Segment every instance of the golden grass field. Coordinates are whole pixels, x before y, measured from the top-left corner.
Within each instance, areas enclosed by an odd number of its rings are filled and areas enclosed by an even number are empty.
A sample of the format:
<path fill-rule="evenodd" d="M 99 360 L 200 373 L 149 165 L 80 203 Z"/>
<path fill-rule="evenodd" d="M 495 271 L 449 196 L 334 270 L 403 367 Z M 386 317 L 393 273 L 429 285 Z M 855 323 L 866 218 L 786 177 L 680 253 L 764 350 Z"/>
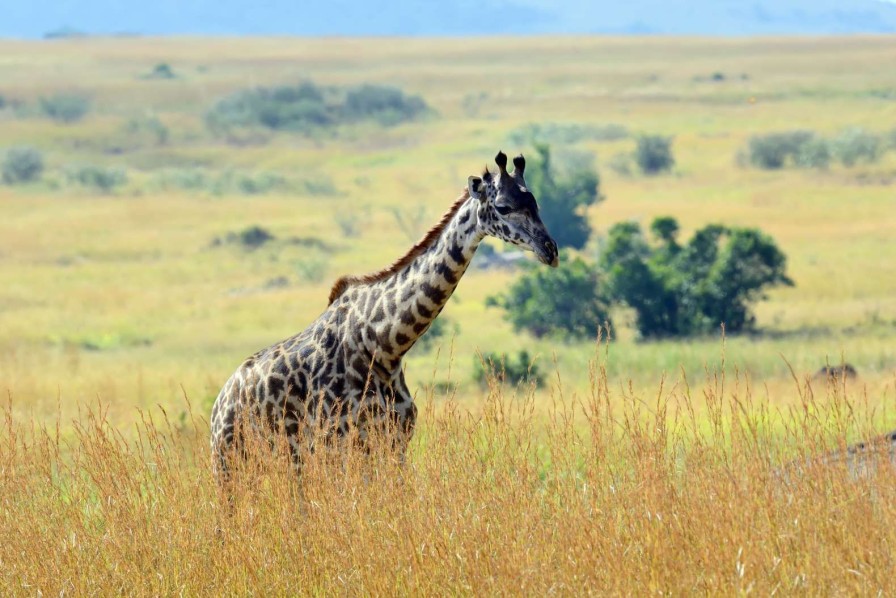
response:
<path fill-rule="evenodd" d="M 484 39 L 84 39 L 47 42 L 0 41 L 0 95 L 30 104 L 58 90 L 89 94 L 93 110 L 80 122 L 65 125 L 32 114 L 0 109 L 0 148 L 30 144 L 45 153 L 43 182 L 0 188 L 0 387 L 9 398 L 0 439 L 0 594 L 492 594 L 702 592 L 892 593 L 896 479 L 886 467 L 868 480 L 849 482 L 840 468 L 813 470 L 791 486 L 774 481 L 783 461 L 896 427 L 896 150 L 872 164 L 816 170 L 762 171 L 737 165 L 736 157 L 751 135 L 800 128 L 830 135 L 851 126 L 888 136 L 896 124 L 896 37 L 726 39 L 573 37 Z M 459 330 L 439 351 L 415 352 L 407 361 L 407 379 L 425 412 L 406 469 L 381 459 L 316 464 L 298 487 L 269 463 L 258 464 L 232 515 L 224 515 L 209 473 L 205 418 L 220 387 L 243 357 L 304 328 L 325 306 L 329 285 L 341 274 L 374 271 L 401 255 L 413 241 L 395 221 L 394 208 L 435 221 L 498 149 L 517 154 L 507 137 L 525 123 L 622 124 L 634 133 L 674 134 L 675 170 L 658 177 L 619 174 L 606 165 L 635 141 L 585 141 L 565 150 L 594 153 L 606 199 L 588 212 L 599 238 L 616 221 L 676 216 L 686 234 L 710 222 L 762 227 L 786 253 L 793 288 L 776 289 L 757 307 L 758 335 L 639 343 L 620 315 L 610 344 L 566 343 L 518 335 L 484 299 L 504 289 L 515 274 L 469 272 L 444 313 Z M 357 126 L 315 139 L 278 133 L 258 142 L 232 145 L 207 133 L 202 115 L 218 98 L 242 87 L 291 83 L 307 78 L 326 85 L 391 84 L 424 97 L 438 116 L 397 127 Z M 160 170 L 188 167 L 333 181 L 335 196 L 278 192 L 260 195 L 156 190 L 151 183 Z M 551 382 L 535 391 L 480 387 L 470 379 L 477 351 L 513 352 L 522 346 L 538 357 Z M 87 164 L 126 168 L 129 183 L 109 196 L 65 184 L 64 169 Z M 267 227 L 278 239 L 252 252 L 212 240 L 251 225 Z M 125 123 L 151 114 L 171 130 L 163 146 L 130 138 Z M 807 378 L 821 366 L 843 359 L 857 367 L 860 377 L 835 388 Z M 357 212 L 360 233 L 345 237 L 336 218 Z M 171 65 L 177 79 L 144 78 L 161 61 Z M 287 242 L 291 237 L 320 239 L 328 251 Z M 301 276 L 308 262 L 321 266 L 319 277 Z"/>

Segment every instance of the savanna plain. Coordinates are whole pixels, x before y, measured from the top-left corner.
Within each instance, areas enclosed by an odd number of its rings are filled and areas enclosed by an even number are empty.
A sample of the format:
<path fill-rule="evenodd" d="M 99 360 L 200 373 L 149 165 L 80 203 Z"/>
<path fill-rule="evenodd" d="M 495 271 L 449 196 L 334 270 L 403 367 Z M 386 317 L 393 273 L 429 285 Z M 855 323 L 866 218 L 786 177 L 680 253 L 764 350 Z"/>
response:
<path fill-rule="evenodd" d="M 859 477 L 836 458 L 817 458 L 896 427 L 896 68 L 896 37 L 722 39 L 652 38 L 360 39 L 161 39 L 121 37 L 0 42 L 0 154 L 26 146 L 42 156 L 41 177 L 0 184 L 0 387 L 5 395 L 0 433 L 0 592 L 4 595 L 394 595 L 733 593 L 890 594 L 896 590 L 896 480 L 884 447 Z M 330 285 L 341 274 L 376 271 L 404 253 L 499 151 L 530 154 L 536 142 L 549 142 L 555 162 L 594 160 L 604 198 L 586 211 L 594 232 L 579 255 L 594 260 L 611 225 L 673 215 L 686 235 L 710 223 L 762 228 L 785 253 L 792 286 L 776 288 L 754 306 L 757 326 L 751 334 L 664 340 L 640 339 L 625 309 L 614 311 L 614 328 L 591 342 L 517 332 L 487 300 L 522 275 L 522 269 L 470 269 L 444 312 L 445 332 L 406 359 L 406 375 L 421 412 L 406 464 L 387 451 L 314 455 L 297 481 L 282 459 L 263 451 L 236 473 L 235 494 L 223 501 L 211 476 L 207 417 L 219 388 L 246 355 L 305 328 L 325 307 Z M 356 121 L 299 131 L 272 126 L 222 131 L 208 116 L 221 99 L 241 89 L 295 85 L 304 80 L 332 90 L 386 84 L 420 97 L 430 108 L 412 121 Z M 751 137 L 800 129 L 831 139 L 860 130 L 880 140 L 875 160 L 813 167 L 758 168 L 743 157 Z M 473 379 L 480 353 L 526 350 L 546 379 L 539 387 Z M 630 159 L 640 134 L 671 136 L 675 167 L 654 177 L 641 174 Z M 821 366 L 854 365 L 858 377 L 829 380 L 813 376 Z M 60 116 L 75 95 L 77 119 Z"/>

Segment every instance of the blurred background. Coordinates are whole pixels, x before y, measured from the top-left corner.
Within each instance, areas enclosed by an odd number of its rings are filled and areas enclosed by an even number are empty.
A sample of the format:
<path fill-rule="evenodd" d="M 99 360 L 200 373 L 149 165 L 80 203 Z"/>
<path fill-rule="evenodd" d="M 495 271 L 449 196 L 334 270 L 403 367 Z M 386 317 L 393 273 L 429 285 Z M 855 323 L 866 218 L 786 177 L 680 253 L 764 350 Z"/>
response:
<path fill-rule="evenodd" d="M 529 177 L 550 229 L 565 249 L 562 269 L 549 272 L 512 248 L 488 242 L 440 319 L 408 357 L 407 378 L 419 395 L 481 402 L 489 371 L 503 371 L 507 385 L 536 385 L 538 397 L 589 391 L 589 363 L 604 366 L 617 391 L 655 394 L 661 379 L 699 379 L 723 362 L 783 408 L 799 399 L 795 387 L 807 380 L 824 385 L 823 367 L 849 364 L 848 380 L 878 405 L 893 400 L 896 364 L 896 50 L 896 4 L 870 0 L 718 2 L 422 2 L 243 3 L 238 1 L 129 3 L 88 0 L 4 5 L 0 28 L 0 384 L 17 411 L 38 418 L 73 415 L 84 402 L 103 402 L 115 421 L 131 421 L 139 408 L 160 404 L 182 412 L 185 393 L 198 413 L 207 413 L 220 387 L 244 356 L 303 329 L 325 308 L 330 285 L 342 274 L 375 271 L 401 255 L 452 205 L 470 174 L 479 174 L 499 150 L 527 155 Z"/>

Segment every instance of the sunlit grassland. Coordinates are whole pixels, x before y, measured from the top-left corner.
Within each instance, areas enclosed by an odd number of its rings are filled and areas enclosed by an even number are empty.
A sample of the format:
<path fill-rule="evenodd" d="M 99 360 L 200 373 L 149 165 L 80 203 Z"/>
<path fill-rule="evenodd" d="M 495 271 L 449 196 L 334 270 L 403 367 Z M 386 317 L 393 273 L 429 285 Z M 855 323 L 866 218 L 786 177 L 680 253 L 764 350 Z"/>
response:
<path fill-rule="evenodd" d="M 602 38 L 426 39 L 90 39 L 49 42 L 0 41 L 0 94 L 27 107 L 0 110 L 0 148 L 27 143 L 43 151 L 47 167 L 43 182 L 0 189 L 0 426 L 0 594 L 492 595 L 801 592 L 816 594 L 893 594 L 894 470 L 886 467 L 853 481 L 842 468 L 781 469 L 782 464 L 891 429 L 896 418 L 896 151 L 871 164 L 816 170 L 760 171 L 738 165 L 737 155 L 753 134 L 800 128 L 829 136 L 854 125 L 884 135 L 896 125 L 896 39 L 885 37 L 738 40 Z M 433 223 L 498 150 L 519 152 L 507 138 L 520 124 L 623 124 L 630 132 L 674 135 L 675 170 L 659 177 L 619 174 L 608 165 L 634 147 L 633 138 L 553 146 L 557 161 L 581 151 L 595 154 L 605 200 L 587 213 L 597 233 L 582 255 L 594 259 L 603 235 L 616 222 L 674 215 L 686 236 L 708 223 L 761 227 L 786 252 L 793 288 L 774 289 L 756 308 L 759 330 L 753 335 L 647 342 L 636 339 L 625 311 L 616 312 L 611 342 L 572 342 L 517 333 L 484 300 L 507 287 L 520 272 L 469 271 L 444 313 L 457 328 L 436 350 L 411 353 L 405 371 L 422 411 L 404 467 L 391 454 L 314 456 L 299 483 L 268 453 L 239 471 L 232 510 L 218 494 L 209 467 L 206 417 L 219 388 L 243 357 L 304 328 L 325 307 L 330 284 L 339 275 L 377 270 L 401 255 L 414 241 L 391 212 L 424 213 L 421 230 Z M 437 113 L 424 120 L 389 128 L 361 124 L 307 137 L 280 133 L 234 144 L 210 135 L 202 116 L 219 97 L 246 86 L 286 84 L 305 78 L 327 85 L 390 84 L 422 95 Z M 276 174 L 292 180 L 330 180 L 336 193 L 281 189 L 253 196 L 198 190 L 161 191 L 153 184 L 164 169 Z M 479 351 L 515 352 L 522 347 L 534 356 L 548 383 L 539 389 L 476 385 L 470 376 Z M 93 109 L 80 123 L 57 125 L 33 109 L 38 98 L 62 90 L 90 95 Z M 66 184 L 65 168 L 85 164 L 127 169 L 128 183 L 107 196 Z M 167 144 L 136 142 L 126 130 L 129 120 L 157 117 L 171 132 Z M 807 378 L 825 363 L 855 364 L 860 377 L 831 385 Z M 253 250 L 225 239 L 251 225 L 263 226 L 276 239 Z M 337 217 L 357 212 L 359 234 L 345 236 Z M 162 61 L 177 75 L 170 81 L 143 77 Z"/>
<path fill-rule="evenodd" d="M 95 39 L 45 43 L 0 41 L 0 94 L 32 103 L 50 92 L 76 90 L 92 97 L 93 110 L 82 122 L 62 126 L 34 115 L 1 117 L 0 145 L 31 144 L 45 151 L 50 181 L 67 165 L 89 163 L 128 168 L 130 183 L 113 197 L 43 184 L 0 190 L 4 218 L 0 219 L 0 375 L 17 408 L 39 417 L 95 399 L 111 403 L 114 417 L 133 419 L 133 406 L 174 405 L 184 389 L 204 409 L 242 356 L 299 330 L 324 308 L 329 284 L 340 274 L 368 272 L 389 263 L 412 244 L 389 210 L 425 210 L 427 227 L 452 203 L 468 175 L 478 172 L 499 148 L 514 152 L 506 137 L 515 127 L 530 122 L 619 123 L 633 131 L 675 135 L 675 173 L 658 177 L 623 176 L 606 167 L 612 156 L 632 150 L 633 140 L 581 143 L 573 149 L 595 153 L 606 200 L 588 213 L 600 237 L 614 222 L 671 214 L 682 223 L 684 235 L 709 222 L 758 226 L 773 236 L 787 255 L 795 288 L 774 290 L 757 308 L 761 335 L 727 339 L 727 358 L 784 404 L 794 401 L 788 361 L 801 377 L 842 358 L 854 363 L 875 399 L 892 396 L 896 302 L 896 196 L 896 152 L 871 165 L 816 171 L 763 172 L 736 165 L 736 155 L 753 133 L 804 127 L 827 135 L 852 125 L 883 133 L 896 121 L 896 103 L 878 94 L 896 87 L 896 72 L 881 67 L 894 55 L 892 38 L 871 37 L 842 39 L 678 40 L 597 38 L 433 40 L 157 39 Z M 439 114 L 422 122 L 388 128 L 361 126 L 311 138 L 278 134 L 256 144 L 230 145 L 207 134 L 202 114 L 222 94 L 251 85 L 288 83 L 304 78 L 324 84 L 388 83 L 422 95 Z M 593 345 L 517 335 L 483 300 L 509 285 L 515 274 L 470 272 L 444 314 L 461 328 L 449 349 L 447 339 L 440 355 L 415 353 L 408 361 L 408 379 L 418 388 L 448 379 L 447 352 L 453 351 L 452 379 L 473 404 L 482 393 L 469 379 L 476 352 L 530 349 L 544 370 L 556 370 L 572 392 L 585 387 Z M 662 376 L 698 373 L 719 354 L 719 338 L 637 343 L 620 313 L 608 367 L 614 385 L 634 384 L 648 394 Z M 153 191 L 148 184 L 159 169 L 181 167 L 327 176 L 340 192 L 335 196 L 276 193 L 253 197 Z M 170 143 L 111 153 L 102 148 L 126 139 L 125 122 L 145 114 L 157 115 L 172 130 Z M 278 240 L 252 252 L 233 245 L 212 246 L 212 240 L 255 223 L 269 229 Z M 365 209 L 358 237 L 344 238 L 335 215 Z M 313 258 L 324 262 L 322 281 L 300 279 L 298 264 Z M 178 78 L 152 81 L 142 77 L 161 61 L 170 64 Z M 289 243 L 292 236 L 326 241 L 327 252 Z M 464 97 L 482 92 L 488 95 L 474 112 L 464 109 Z M 269 281 L 286 276 L 289 286 L 270 289 Z M 722 83 L 707 80 L 715 71 L 726 75 Z"/>
<path fill-rule="evenodd" d="M 679 593 L 891 593 L 893 587 L 894 473 L 884 451 L 869 451 L 867 475 L 854 479 L 842 465 L 825 465 L 812 459 L 850 436 L 871 434 L 879 422 L 861 396 L 834 385 L 814 393 L 803 390 L 797 409 L 781 409 L 717 363 L 693 385 L 671 384 L 647 400 L 632 393 L 613 396 L 598 360 L 593 379 L 578 400 L 556 396 L 550 402 L 496 385 L 482 395 L 474 412 L 464 400 L 422 396 L 419 429 L 406 465 L 398 465 L 391 450 L 316 452 L 306 460 L 300 484 L 289 465 L 265 446 L 249 445 L 250 459 L 238 462 L 227 498 L 218 493 L 208 466 L 206 424 L 184 403 L 142 412 L 138 422 L 124 430 L 111 423 L 103 408 L 83 408 L 73 430 L 68 422 L 29 422 L 3 408 L 0 441 L 0 558 L 0 588 L 6 595 L 124 593 L 135 595 L 207 594 L 544 595 Z"/>

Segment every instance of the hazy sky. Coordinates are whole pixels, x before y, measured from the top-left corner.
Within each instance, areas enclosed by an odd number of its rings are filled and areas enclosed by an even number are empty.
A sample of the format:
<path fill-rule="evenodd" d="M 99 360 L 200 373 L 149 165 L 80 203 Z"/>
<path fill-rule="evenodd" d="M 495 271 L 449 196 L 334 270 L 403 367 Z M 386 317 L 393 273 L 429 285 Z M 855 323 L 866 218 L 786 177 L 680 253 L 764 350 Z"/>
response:
<path fill-rule="evenodd" d="M 257 35 L 274 34 L 309 35 L 464 35 L 566 33 L 680 33 L 714 35 L 744 35 L 790 33 L 871 33 L 896 32 L 896 0 L 397 0 L 140 0 L 0 0 L 0 36 L 37 38 L 65 27 L 88 33 Z"/>

